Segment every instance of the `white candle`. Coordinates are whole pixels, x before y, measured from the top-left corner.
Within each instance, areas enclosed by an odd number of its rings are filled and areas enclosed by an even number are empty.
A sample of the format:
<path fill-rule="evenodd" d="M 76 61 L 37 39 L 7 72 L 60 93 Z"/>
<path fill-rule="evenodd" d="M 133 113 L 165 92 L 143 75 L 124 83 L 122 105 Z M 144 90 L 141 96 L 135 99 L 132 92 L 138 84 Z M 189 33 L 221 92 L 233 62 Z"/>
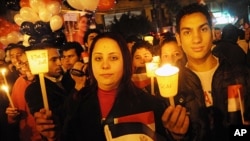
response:
<path fill-rule="evenodd" d="M 6 93 L 7 97 L 9 100 L 11 107 L 14 108 L 14 106 L 13 102 L 9 93 L 9 89 L 7 85 L 3 85 L 2 88 Z"/>
<path fill-rule="evenodd" d="M 154 37 L 152 36 L 145 36 L 144 39 L 146 41 L 148 41 L 152 46 L 153 44 Z"/>
<path fill-rule="evenodd" d="M 8 87 L 8 85 L 5 74 L 6 73 L 6 69 L 4 67 L 2 70 L 1 68 L 1 72 L 4 80 L 5 85 L 7 85 Z"/>

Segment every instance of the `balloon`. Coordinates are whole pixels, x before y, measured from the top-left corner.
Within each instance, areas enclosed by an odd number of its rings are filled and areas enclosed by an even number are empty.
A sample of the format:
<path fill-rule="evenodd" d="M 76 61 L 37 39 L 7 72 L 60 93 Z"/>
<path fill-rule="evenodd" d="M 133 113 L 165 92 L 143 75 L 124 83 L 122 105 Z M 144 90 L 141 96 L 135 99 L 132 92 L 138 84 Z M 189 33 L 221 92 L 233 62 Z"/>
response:
<path fill-rule="evenodd" d="M 16 14 L 14 17 L 14 20 L 17 25 L 21 26 L 21 25 L 24 20 L 20 14 Z"/>
<path fill-rule="evenodd" d="M 54 39 L 52 34 L 46 34 L 48 35 L 43 35 L 40 40 L 41 43 L 54 43 Z"/>
<path fill-rule="evenodd" d="M 19 33 L 21 32 L 13 31 L 7 35 L 7 41 L 10 43 L 18 43 L 20 40 L 22 35 Z"/>
<path fill-rule="evenodd" d="M 7 46 L 9 43 L 6 36 L 2 36 L 0 37 L 0 41 L 3 45 Z"/>
<path fill-rule="evenodd" d="M 34 36 L 30 36 L 28 40 L 29 45 L 31 45 L 31 46 L 36 44 L 40 42 L 39 38 Z"/>
<path fill-rule="evenodd" d="M 21 7 L 20 8 L 19 1 L 20 0 L 8 0 L 7 2 L 6 0 L 5 6 L 9 9 L 16 11 L 19 11 Z"/>
<path fill-rule="evenodd" d="M 39 11 L 38 15 L 39 13 L 39 17 L 42 21 L 46 22 L 49 22 L 51 17 L 52 17 L 52 15 L 51 11 L 50 11 L 45 8 L 40 8 Z"/>
<path fill-rule="evenodd" d="M 43 35 L 51 33 L 52 31 L 50 27 L 49 22 L 37 21 L 34 25 L 34 30 L 37 34 L 38 35 Z"/>
<path fill-rule="evenodd" d="M 28 40 L 30 39 L 28 38 L 32 37 L 26 34 L 24 34 L 23 37 L 23 45 L 26 47 L 30 45 Z"/>
<path fill-rule="evenodd" d="M 53 32 L 61 28 L 63 24 L 63 20 L 61 16 L 57 15 L 54 15 L 50 20 L 50 26 Z"/>
<path fill-rule="evenodd" d="M 101 11 L 105 11 L 109 10 L 113 8 L 115 4 L 115 0 L 100 0 L 98 5 L 97 9 Z"/>
<path fill-rule="evenodd" d="M 51 1 L 46 4 L 46 8 L 52 15 L 56 15 L 60 13 L 61 11 L 61 4 L 57 1 Z"/>
<path fill-rule="evenodd" d="M 57 30 L 59 31 L 55 31 L 53 35 L 54 39 L 55 46 L 56 45 L 61 46 L 62 45 L 67 41 L 66 37 L 63 31 L 64 30 Z"/>
<path fill-rule="evenodd" d="M 33 23 L 39 20 L 39 18 L 37 14 L 34 10 L 29 7 L 23 7 L 20 9 L 20 13 L 21 17 L 25 20 L 24 21 L 34 22 Z"/>
<path fill-rule="evenodd" d="M 21 25 L 21 29 L 20 29 L 23 34 L 32 35 L 36 35 L 35 31 L 34 30 L 34 24 L 30 22 L 26 21 L 24 21 Z"/>
<path fill-rule="evenodd" d="M 45 6 L 45 2 L 44 4 L 43 0 L 29 0 L 29 4 L 32 9 L 36 12 L 38 13 L 39 12 L 39 8 L 44 8 Z"/>
<path fill-rule="evenodd" d="M 68 0 L 63 0 L 63 5 L 69 9 L 72 10 L 78 10 L 74 8 L 66 1 Z"/>
<path fill-rule="evenodd" d="M 3 49 L 5 48 L 5 44 L 4 46 L 0 41 L 0 48 Z"/>
<path fill-rule="evenodd" d="M 81 3 L 80 0 L 67 0 L 68 4 L 74 8 L 79 10 L 83 10 L 84 8 Z"/>
<path fill-rule="evenodd" d="M 88 0 L 79 0 L 79 1 L 83 8 L 82 10 L 86 10 L 95 11 L 99 2 L 99 0 L 90 0 L 92 1 Z"/>
<path fill-rule="evenodd" d="M 20 7 L 30 7 L 29 2 L 29 0 L 21 0 L 20 3 Z"/>

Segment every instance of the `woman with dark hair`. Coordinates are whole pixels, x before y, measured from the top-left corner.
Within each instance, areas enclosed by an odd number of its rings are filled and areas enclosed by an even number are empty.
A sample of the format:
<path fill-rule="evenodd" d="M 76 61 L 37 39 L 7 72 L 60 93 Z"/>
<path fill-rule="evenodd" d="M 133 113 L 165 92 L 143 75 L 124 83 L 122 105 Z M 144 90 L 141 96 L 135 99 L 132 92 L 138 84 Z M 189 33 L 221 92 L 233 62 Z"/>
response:
<path fill-rule="evenodd" d="M 173 137 L 172 134 L 184 135 L 186 132 L 189 125 L 189 119 L 186 113 L 186 109 L 179 105 L 175 107 L 170 106 L 166 109 L 166 104 L 161 100 L 156 97 L 147 94 L 135 86 L 131 80 L 132 72 L 132 59 L 125 40 L 120 35 L 111 33 L 105 33 L 97 36 L 93 42 L 90 51 L 89 73 L 91 81 L 90 85 L 85 87 L 66 101 L 66 105 L 64 123 L 61 136 L 56 136 L 58 132 L 53 129 L 56 124 L 49 119 L 44 109 L 43 109 L 35 114 L 38 129 L 40 129 L 42 135 L 50 139 L 56 139 L 56 137 L 61 137 L 61 140 L 67 140 L 77 141 L 88 140 L 103 141 L 113 139 L 117 137 L 123 137 L 128 134 L 133 134 L 131 140 L 141 139 L 158 140 L 158 141 Z M 135 136 L 138 132 L 140 136 Z"/>

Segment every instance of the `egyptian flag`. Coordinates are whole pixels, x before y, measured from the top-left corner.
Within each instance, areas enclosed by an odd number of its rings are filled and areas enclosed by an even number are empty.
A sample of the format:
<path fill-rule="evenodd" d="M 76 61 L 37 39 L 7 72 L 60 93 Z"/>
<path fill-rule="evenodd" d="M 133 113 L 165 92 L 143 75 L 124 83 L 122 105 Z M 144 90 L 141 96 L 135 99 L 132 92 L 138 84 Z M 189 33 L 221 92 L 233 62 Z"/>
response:
<path fill-rule="evenodd" d="M 242 106 L 242 101 L 241 97 L 242 99 L 241 91 L 242 85 L 238 84 L 236 85 L 232 85 L 228 86 L 228 112 L 233 112 L 240 111 Z"/>
<path fill-rule="evenodd" d="M 151 111 L 147 112 L 141 113 L 115 118 L 114 120 L 114 124 L 112 125 L 105 125 L 104 130 L 107 141 L 155 141 L 165 141 L 164 137 L 161 136 L 156 133 L 155 132 L 154 113 Z"/>
<path fill-rule="evenodd" d="M 151 84 L 151 78 L 148 77 L 146 73 L 140 73 L 136 74 L 133 74 L 132 76 L 132 80 L 136 86 L 140 88 L 144 88 L 149 85 Z"/>

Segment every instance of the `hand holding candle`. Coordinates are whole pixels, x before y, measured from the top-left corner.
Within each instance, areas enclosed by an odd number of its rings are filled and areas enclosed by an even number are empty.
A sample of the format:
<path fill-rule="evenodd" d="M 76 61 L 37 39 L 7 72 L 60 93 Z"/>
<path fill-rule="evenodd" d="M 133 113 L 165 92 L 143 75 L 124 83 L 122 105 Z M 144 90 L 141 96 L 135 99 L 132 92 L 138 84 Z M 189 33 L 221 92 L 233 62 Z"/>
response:
<path fill-rule="evenodd" d="M 164 65 L 156 70 L 155 72 L 159 88 L 161 96 L 167 98 L 169 98 L 170 104 L 170 105 L 175 106 L 174 100 L 173 97 L 177 94 L 178 90 L 178 75 L 179 69 L 176 67 L 169 65 Z"/>

